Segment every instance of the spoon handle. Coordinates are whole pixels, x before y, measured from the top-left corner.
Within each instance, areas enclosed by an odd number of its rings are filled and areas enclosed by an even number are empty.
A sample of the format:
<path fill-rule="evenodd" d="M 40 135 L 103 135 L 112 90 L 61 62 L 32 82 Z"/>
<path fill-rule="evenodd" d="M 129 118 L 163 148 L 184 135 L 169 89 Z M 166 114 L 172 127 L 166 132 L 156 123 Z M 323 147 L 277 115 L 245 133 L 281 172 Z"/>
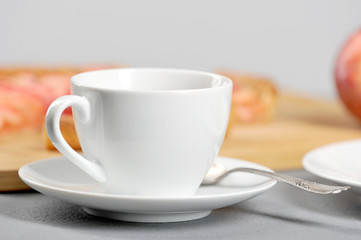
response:
<path fill-rule="evenodd" d="M 307 191 L 320 194 L 335 194 L 349 189 L 351 187 L 349 186 L 332 186 L 313 182 L 302 179 L 284 175 L 282 174 L 250 168 L 235 168 L 230 170 L 225 174 L 222 175 L 216 180 L 219 181 L 224 178 L 224 177 L 230 173 L 237 172 L 246 172 L 261 175 L 275 179 L 278 181 L 286 183 L 304 190 Z"/>

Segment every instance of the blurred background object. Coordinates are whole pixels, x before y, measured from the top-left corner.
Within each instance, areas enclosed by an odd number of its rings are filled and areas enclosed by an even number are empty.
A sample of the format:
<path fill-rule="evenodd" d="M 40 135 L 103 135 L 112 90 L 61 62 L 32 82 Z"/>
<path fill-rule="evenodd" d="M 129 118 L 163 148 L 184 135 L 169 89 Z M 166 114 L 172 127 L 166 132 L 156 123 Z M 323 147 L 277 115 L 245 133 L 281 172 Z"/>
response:
<path fill-rule="evenodd" d="M 255 75 L 248 75 L 246 74 L 228 70 L 225 70 L 216 72 L 227 77 L 233 81 L 232 107 L 231 111 L 230 122 L 235 121 L 235 123 L 245 124 L 256 123 L 267 123 L 273 120 L 276 108 L 278 95 L 276 86 L 274 84 L 271 79 Z"/>
<path fill-rule="evenodd" d="M 361 28 L 359 28 L 345 43 L 339 55 L 335 68 L 335 79 L 338 92 L 340 97 L 342 101 L 345 105 L 350 111 L 352 113 L 361 121 Z"/>
<path fill-rule="evenodd" d="M 50 104 L 57 98 L 61 96 L 70 94 L 70 80 L 71 76 L 84 71 L 107 68 L 104 66 L 86 66 L 88 67 L 68 68 L 61 67 L 55 68 L 44 67 L 42 68 L 19 67 L 5 68 L 7 67 L 0 68 L 0 133 L 7 132 L 15 130 L 19 130 L 26 127 L 35 128 L 42 126 L 45 118 L 45 114 Z M 71 110 L 69 107 L 63 114 L 71 115 Z"/>
<path fill-rule="evenodd" d="M 283 89 L 334 98 L 336 94 L 333 78 L 333 71 L 336 55 L 342 44 L 352 32 L 361 25 L 361 1 L 351 0 L 340 1 L 336 0 L 298 1 L 276 0 L 247 1 L 243 0 L 237 1 L 175 1 L 155 0 L 151 1 L 97 0 L 74 0 L 54 1 L 38 0 L 32 1 L 15 0 L 0 2 L 0 28 L 2 32 L 0 40 L 0 65 L 48 65 L 53 66 L 95 64 L 124 64 L 134 67 L 161 67 L 186 68 L 210 71 L 217 69 L 234 69 L 238 71 L 269 76 L 276 81 L 276 85 Z"/>

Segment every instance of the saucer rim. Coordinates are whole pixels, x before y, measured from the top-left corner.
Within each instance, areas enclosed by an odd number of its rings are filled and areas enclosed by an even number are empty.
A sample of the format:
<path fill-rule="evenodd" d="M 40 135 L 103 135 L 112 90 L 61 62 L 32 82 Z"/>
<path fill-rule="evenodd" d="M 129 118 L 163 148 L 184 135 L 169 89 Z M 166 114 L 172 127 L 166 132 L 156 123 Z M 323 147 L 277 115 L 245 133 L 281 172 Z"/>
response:
<path fill-rule="evenodd" d="M 356 139 L 354 140 L 349 140 L 343 141 L 327 144 L 324 145 L 311 150 L 305 154 L 302 160 L 302 164 L 305 169 L 306 170 L 311 173 L 322 178 L 333 181 L 339 183 L 350 185 L 353 187 L 357 188 L 361 188 L 361 181 L 354 180 L 346 177 L 340 177 L 328 174 L 324 169 L 317 167 L 314 166 L 315 160 L 317 163 L 317 158 L 313 156 L 317 153 L 327 151 L 331 148 L 334 147 L 342 148 L 347 145 L 359 143 L 361 147 L 361 141 L 360 139 Z M 332 171 L 336 171 L 337 173 L 337 169 L 333 168 Z"/>
<path fill-rule="evenodd" d="M 228 193 L 214 194 L 198 195 L 174 197 L 143 196 L 138 196 L 117 194 L 105 193 L 90 192 L 57 187 L 33 181 L 25 176 L 24 171 L 32 165 L 35 164 L 41 164 L 41 162 L 54 161 L 61 159 L 68 160 L 63 156 L 55 157 L 47 158 L 32 162 L 25 165 L 20 168 L 18 172 L 19 177 L 28 185 L 27 181 L 32 185 L 38 186 L 43 189 L 50 189 L 53 191 L 61 192 L 69 194 L 76 194 L 78 195 L 112 199 L 117 198 L 127 200 L 134 200 L 145 201 L 149 200 L 164 201 L 168 202 L 171 201 L 191 201 L 202 200 L 216 197 L 220 198 L 235 197 L 242 194 L 252 194 L 255 192 L 257 193 L 261 191 L 261 193 L 275 186 L 277 182 L 275 179 L 269 179 L 255 186 L 251 187 L 240 187 L 233 192 Z M 242 164 L 245 163 L 253 167 L 268 171 L 274 171 L 260 164 L 240 159 L 221 156 L 216 156 L 215 162 L 219 159 L 231 160 L 232 161 L 237 161 Z M 202 186 L 201 184 L 200 188 L 204 188 L 209 186 Z"/>

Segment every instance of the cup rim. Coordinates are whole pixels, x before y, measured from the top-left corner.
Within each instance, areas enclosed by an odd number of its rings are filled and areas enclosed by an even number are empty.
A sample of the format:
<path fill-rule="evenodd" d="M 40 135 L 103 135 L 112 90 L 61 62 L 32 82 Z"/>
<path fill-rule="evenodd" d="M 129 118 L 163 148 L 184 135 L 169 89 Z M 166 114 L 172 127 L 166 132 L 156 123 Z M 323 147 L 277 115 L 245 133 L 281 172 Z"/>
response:
<path fill-rule="evenodd" d="M 79 73 L 71 77 L 70 82 L 71 80 L 71 85 L 74 85 L 78 87 L 90 89 L 98 91 L 109 92 L 137 93 L 146 93 L 150 94 L 155 93 L 159 94 L 176 93 L 184 93 L 212 91 L 216 91 L 222 89 L 231 87 L 232 89 L 233 84 L 232 80 L 225 76 L 219 74 L 202 71 L 196 70 L 187 69 L 165 68 L 111 68 L 107 69 L 88 71 Z M 187 73 L 204 75 L 215 78 L 219 78 L 224 81 L 221 85 L 209 87 L 202 88 L 186 89 L 180 89 L 158 90 L 152 90 L 130 89 L 121 89 L 101 88 L 94 86 L 83 84 L 81 84 L 79 78 L 85 75 L 97 73 L 108 72 L 117 72 L 119 71 L 155 71 L 172 72 Z"/>

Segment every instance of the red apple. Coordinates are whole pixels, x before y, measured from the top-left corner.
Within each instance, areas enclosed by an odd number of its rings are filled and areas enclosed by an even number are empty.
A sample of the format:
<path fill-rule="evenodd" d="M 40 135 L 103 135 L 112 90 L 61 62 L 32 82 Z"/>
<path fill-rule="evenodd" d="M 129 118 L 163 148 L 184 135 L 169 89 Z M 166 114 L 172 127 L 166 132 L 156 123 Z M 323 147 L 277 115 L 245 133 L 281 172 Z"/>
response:
<path fill-rule="evenodd" d="M 352 113 L 361 120 L 361 29 L 360 29 L 352 35 L 346 42 L 341 51 L 338 57 L 335 68 L 335 78 L 338 91 L 339 95 L 341 99 L 345 105 L 350 111 Z"/>

